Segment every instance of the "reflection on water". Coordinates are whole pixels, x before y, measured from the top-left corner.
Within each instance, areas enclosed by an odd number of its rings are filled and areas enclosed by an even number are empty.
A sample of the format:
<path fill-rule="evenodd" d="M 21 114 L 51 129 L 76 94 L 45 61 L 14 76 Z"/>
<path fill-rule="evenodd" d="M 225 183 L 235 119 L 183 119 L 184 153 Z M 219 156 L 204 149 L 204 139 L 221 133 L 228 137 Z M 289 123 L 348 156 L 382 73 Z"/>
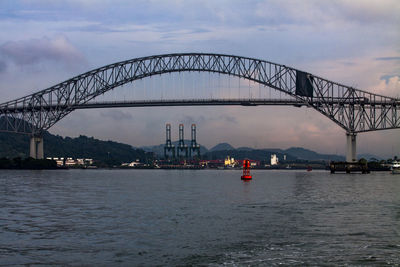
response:
<path fill-rule="evenodd" d="M 0 171 L 0 263 L 6 265 L 21 264 L 74 265 L 207 265 L 278 265 L 282 264 L 307 265 L 396 265 L 400 264 L 400 177 L 386 173 L 374 173 L 367 175 L 332 175 L 327 172 L 283 171 L 253 171 L 253 180 L 245 183 L 240 179 L 241 171 L 181 170 L 55 170 L 51 171 Z"/>

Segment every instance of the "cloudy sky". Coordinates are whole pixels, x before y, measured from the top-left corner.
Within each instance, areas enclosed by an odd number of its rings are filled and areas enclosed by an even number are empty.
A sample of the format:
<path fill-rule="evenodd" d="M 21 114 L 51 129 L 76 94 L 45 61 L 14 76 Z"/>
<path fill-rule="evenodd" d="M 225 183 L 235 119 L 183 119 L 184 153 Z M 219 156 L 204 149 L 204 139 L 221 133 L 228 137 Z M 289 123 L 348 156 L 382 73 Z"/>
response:
<path fill-rule="evenodd" d="M 294 67 L 328 79 L 369 91 L 400 98 L 400 0 L 335 0 L 329 1 L 307 0 L 278 0 L 252 1 L 219 0 L 202 1 L 178 0 L 174 1 L 68 0 L 64 1 L 42 0 L 1 0 L 0 5 L 0 102 L 10 100 L 51 86 L 88 70 L 115 62 L 137 57 L 168 53 L 191 52 L 206 52 L 231 54 L 258 58 Z M 106 140 L 115 140 L 136 146 L 160 144 L 164 142 L 166 122 L 173 123 L 173 137 L 177 138 L 178 123 L 185 123 L 187 131 L 191 123 L 198 123 L 198 141 L 209 148 L 220 142 L 228 142 L 235 146 L 248 146 L 261 148 L 302 146 L 319 152 L 345 154 L 345 134 L 343 130 L 317 112 L 306 108 L 282 107 L 170 107 L 166 108 L 142 108 L 106 109 L 75 111 L 51 128 L 50 132 L 66 136 L 76 136 L 83 134 Z M 400 154 L 400 130 L 392 130 L 360 134 L 358 138 L 358 152 L 387 157 Z M 115 88 L 114 97 L 122 99 L 122 92 L 134 98 L 133 89 L 152 85 L 154 90 L 162 85 L 166 88 L 176 87 L 178 77 L 138 83 L 124 89 Z M 208 80 L 207 85 L 223 86 L 215 75 L 209 78 L 188 75 L 183 83 L 201 84 L 201 80 Z M 225 78 L 222 84 L 228 84 Z"/>

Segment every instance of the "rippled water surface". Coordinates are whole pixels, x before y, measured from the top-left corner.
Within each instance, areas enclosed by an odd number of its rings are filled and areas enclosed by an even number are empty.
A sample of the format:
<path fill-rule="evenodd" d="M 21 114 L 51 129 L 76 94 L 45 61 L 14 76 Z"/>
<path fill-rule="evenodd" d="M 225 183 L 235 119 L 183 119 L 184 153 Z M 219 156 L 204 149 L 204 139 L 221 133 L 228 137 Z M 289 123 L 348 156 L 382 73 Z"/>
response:
<path fill-rule="evenodd" d="M 394 265 L 400 265 L 400 176 L 387 173 L 374 173 L 367 175 L 332 175 L 327 172 L 283 171 L 253 171 L 253 180 L 249 182 L 240 181 L 240 171 L 200 170 L 58 170 L 54 171 L 0 171 L 0 265 L 42 264 L 47 265 L 122 265 L 126 266 L 181 265 L 229 266 L 258 265 Z"/>

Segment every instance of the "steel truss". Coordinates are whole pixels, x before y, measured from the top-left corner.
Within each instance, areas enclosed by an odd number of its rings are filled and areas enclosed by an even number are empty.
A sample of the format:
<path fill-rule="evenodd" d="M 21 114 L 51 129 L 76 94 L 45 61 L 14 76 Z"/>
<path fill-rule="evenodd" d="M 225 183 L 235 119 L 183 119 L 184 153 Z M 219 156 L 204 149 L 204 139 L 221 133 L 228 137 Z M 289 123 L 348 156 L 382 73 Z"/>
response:
<path fill-rule="evenodd" d="M 387 129 L 400 128 L 400 99 L 385 96 L 367 92 L 324 79 L 286 66 L 258 59 L 229 55 L 197 53 L 186 53 L 184 54 L 169 54 L 138 58 L 111 64 L 82 74 L 44 90 L 10 101 L 0 104 L 0 131 L 17 132 L 39 135 L 74 110 L 89 104 L 89 101 L 104 93 L 117 87 L 136 80 L 166 73 L 189 71 L 211 72 L 225 74 L 247 79 L 282 92 L 291 96 L 299 102 L 313 108 L 333 121 L 349 133 L 355 133 Z"/>

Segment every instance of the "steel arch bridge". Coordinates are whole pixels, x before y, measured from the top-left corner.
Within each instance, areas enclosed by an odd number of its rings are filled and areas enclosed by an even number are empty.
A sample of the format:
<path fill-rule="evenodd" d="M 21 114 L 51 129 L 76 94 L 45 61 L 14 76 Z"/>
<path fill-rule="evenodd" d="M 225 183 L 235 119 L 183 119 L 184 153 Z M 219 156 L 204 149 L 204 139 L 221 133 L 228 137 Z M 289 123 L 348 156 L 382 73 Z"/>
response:
<path fill-rule="evenodd" d="M 107 107 L 140 106 L 214 105 L 284 105 L 307 106 L 313 108 L 327 117 L 345 130 L 348 137 L 348 161 L 355 159 L 355 137 L 357 133 L 389 129 L 400 128 L 400 99 L 379 95 L 350 87 L 283 65 L 259 59 L 231 55 L 200 53 L 182 53 L 178 54 L 168 54 L 137 58 L 112 64 L 89 71 L 46 89 L 17 99 L 0 104 L 0 131 L 24 133 L 32 135 L 31 148 L 36 151 L 36 143 L 40 143 L 43 151 L 42 141 L 40 137 L 42 133 L 75 109 Z M 275 102 L 271 100 L 233 99 L 203 99 L 156 101 L 138 101 L 111 103 L 90 103 L 89 101 L 108 91 L 133 81 L 161 74 L 186 71 L 193 72 L 209 72 L 230 75 L 249 80 L 284 93 L 292 97 L 292 101 Z M 37 158 L 36 152 L 32 155 Z M 38 156 L 43 157 L 43 152 Z"/>

